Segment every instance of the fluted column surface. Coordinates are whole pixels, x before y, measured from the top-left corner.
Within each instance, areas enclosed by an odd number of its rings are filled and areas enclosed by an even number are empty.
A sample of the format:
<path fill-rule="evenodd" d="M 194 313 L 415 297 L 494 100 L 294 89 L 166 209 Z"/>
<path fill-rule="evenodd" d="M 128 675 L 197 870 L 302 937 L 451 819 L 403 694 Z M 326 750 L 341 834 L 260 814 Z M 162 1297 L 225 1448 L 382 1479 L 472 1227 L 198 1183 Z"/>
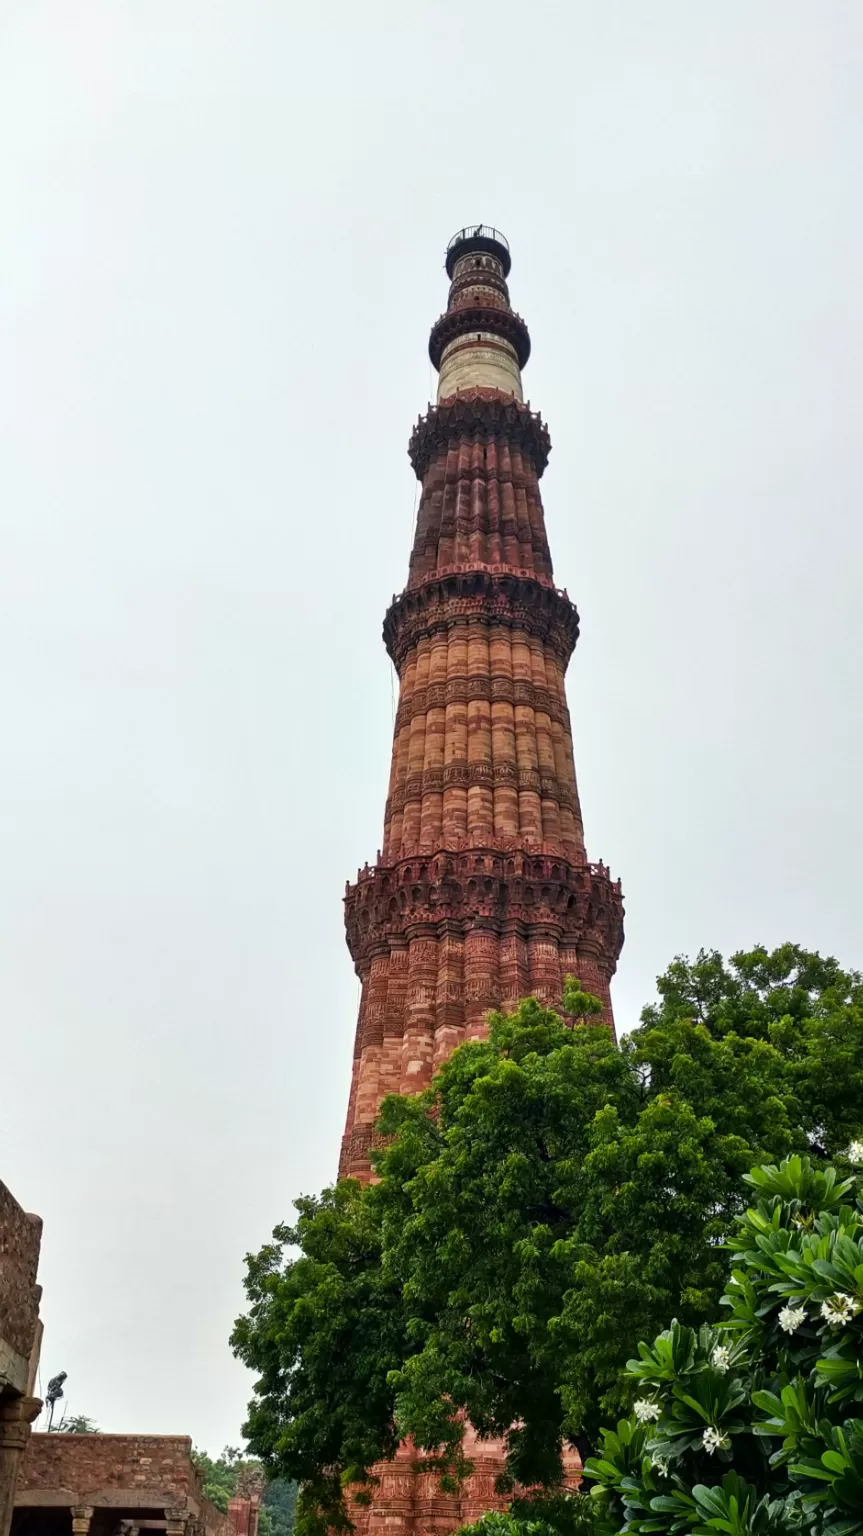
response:
<path fill-rule="evenodd" d="M 458 1043 L 484 1035 L 490 1009 L 513 1009 L 528 994 L 560 1007 L 566 975 L 575 974 L 601 998 L 612 1030 L 610 984 L 623 938 L 620 886 L 586 852 L 564 675 L 578 634 L 578 616 L 567 594 L 556 589 L 539 486 L 551 449 L 545 425 L 520 399 L 502 389 L 476 386 L 439 401 L 416 426 L 408 449 L 422 488 L 406 587 L 387 612 L 383 635 L 400 680 L 381 852 L 345 894 L 348 941 L 362 986 L 341 1173 L 368 1178 L 379 1104 L 387 1092 L 419 1092 Z M 436 328 L 443 353 L 459 339 L 460 310 L 509 313 L 506 284 L 457 267 L 449 309 Z"/>

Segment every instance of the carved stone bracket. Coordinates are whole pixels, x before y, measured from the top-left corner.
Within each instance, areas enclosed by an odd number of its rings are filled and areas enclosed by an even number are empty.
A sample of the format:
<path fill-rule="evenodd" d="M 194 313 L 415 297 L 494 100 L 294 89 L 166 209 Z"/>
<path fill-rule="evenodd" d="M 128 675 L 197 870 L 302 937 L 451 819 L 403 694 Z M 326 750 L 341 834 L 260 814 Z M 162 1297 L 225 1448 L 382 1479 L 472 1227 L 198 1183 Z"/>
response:
<path fill-rule="evenodd" d="M 531 347 L 527 325 L 518 313 L 497 304 L 464 304 L 448 310 L 439 317 L 432 329 L 429 342 L 429 355 L 434 367 L 439 370 L 444 349 L 454 340 L 473 331 L 488 332 L 501 337 L 511 344 L 517 355 L 519 367 L 523 368 L 529 359 Z"/>
<path fill-rule="evenodd" d="M 408 589 L 393 600 L 384 621 L 383 636 L 388 652 L 398 670 L 410 650 L 420 639 L 461 625 L 480 624 L 518 629 L 541 639 L 566 667 L 577 640 L 579 628 L 578 612 L 566 593 L 534 579 L 511 574 L 501 575 L 481 570 L 468 570 L 440 578 L 435 578 L 414 589 Z"/>
<path fill-rule="evenodd" d="M 620 883 L 613 881 L 604 865 L 574 865 L 563 859 L 514 851 L 511 856 L 490 849 L 458 853 L 440 852 L 427 860 L 407 859 L 390 867 L 378 866 L 363 873 L 357 883 L 346 890 L 345 911 L 347 944 L 357 968 L 367 965 L 371 955 L 387 949 L 395 938 L 402 942 L 427 924 L 435 934 L 452 924 L 463 933 L 480 922 L 497 932 L 518 930 L 526 935 L 544 932 L 573 944 L 585 944 L 615 962 L 623 941 L 623 905 Z"/>
<path fill-rule="evenodd" d="M 22 1453 L 26 1447 L 31 1433 L 31 1426 L 42 1410 L 43 1404 L 40 1399 L 23 1396 L 0 1397 L 0 1451 L 13 1450 Z"/>
<path fill-rule="evenodd" d="M 547 466 L 551 445 L 549 432 L 541 417 L 521 402 L 492 390 L 474 389 L 446 399 L 435 406 L 430 406 L 426 416 L 419 419 L 409 442 L 408 455 L 418 479 L 422 480 L 434 455 L 454 441 L 460 440 L 466 432 L 472 434 L 478 430 L 490 436 L 503 435 L 531 456 L 538 479 Z"/>

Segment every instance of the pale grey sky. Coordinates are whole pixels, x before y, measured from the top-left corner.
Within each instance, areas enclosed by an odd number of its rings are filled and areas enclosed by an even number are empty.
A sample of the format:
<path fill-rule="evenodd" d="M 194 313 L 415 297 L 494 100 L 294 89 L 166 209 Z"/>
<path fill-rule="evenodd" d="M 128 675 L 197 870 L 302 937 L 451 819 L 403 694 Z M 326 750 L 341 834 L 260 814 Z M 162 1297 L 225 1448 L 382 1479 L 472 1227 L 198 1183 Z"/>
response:
<path fill-rule="evenodd" d="M 427 331 L 447 300 L 442 248 L 464 221 L 495 222 L 513 245 L 512 295 L 534 338 L 525 391 L 549 422 L 554 449 L 543 487 L 557 579 L 578 601 L 583 633 L 568 677 L 588 846 L 624 880 L 628 935 L 614 994 L 620 1025 L 630 1027 L 674 953 L 795 939 L 861 965 L 861 509 L 863 9 L 856 0 L 500 0 L 493 6 L 446 1 L 6 0 L 0 11 L 0 431 L 0 709 L 4 728 L 0 784 L 0 1176 L 44 1221 L 44 1374 L 67 1369 L 69 1405 L 113 1431 L 187 1432 L 213 1452 L 238 1439 L 250 1381 L 226 1349 L 247 1251 L 333 1175 L 345 1109 L 357 991 L 341 928 L 343 883 L 380 844 L 392 725 L 392 682 L 379 631 L 388 600 L 405 582 L 414 496 L 406 439 L 430 395 Z"/>

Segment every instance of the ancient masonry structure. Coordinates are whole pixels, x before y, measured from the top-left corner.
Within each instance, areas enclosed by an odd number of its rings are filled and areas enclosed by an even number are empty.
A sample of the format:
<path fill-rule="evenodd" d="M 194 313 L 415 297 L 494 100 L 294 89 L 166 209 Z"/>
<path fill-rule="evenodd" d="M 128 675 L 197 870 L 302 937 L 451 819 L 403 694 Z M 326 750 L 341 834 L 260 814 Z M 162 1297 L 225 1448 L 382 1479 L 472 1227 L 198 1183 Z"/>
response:
<path fill-rule="evenodd" d="M 490 1008 L 513 1008 L 528 995 L 559 1006 L 565 977 L 573 973 L 602 1000 L 613 1031 L 610 984 L 623 941 L 621 890 L 604 866 L 587 862 L 564 677 L 579 632 L 576 608 L 554 582 L 539 485 L 551 448 L 546 426 L 523 400 L 521 374 L 531 349 L 526 325 L 509 307 L 509 245 L 498 231 L 481 225 L 460 231 L 448 246 L 449 303 L 430 333 L 430 356 L 439 373 L 438 400 L 412 432 L 408 453 L 422 488 L 407 587 L 392 603 L 384 621 L 384 639 L 400 680 L 382 851 L 345 892 L 347 940 L 362 987 L 341 1173 L 368 1179 L 378 1106 L 386 1092 L 416 1093 L 459 1042 L 483 1036 Z M 350 1509 L 359 1536 L 440 1536 L 507 1502 L 494 1492 L 505 1450 L 499 1441 L 480 1441 L 467 1425 L 464 1449 L 474 1468 L 458 1494 L 443 1494 L 435 1472 L 418 1468 L 415 1447 L 405 1442 L 394 1459 L 373 1469 L 379 1480 L 370 1506 Z M 578 1458 L 573 1451 L 566 1470 L 577 1476 Z"/>
<path fill-rule="evenodd" d="M 25 1212 L 0 1182 L 0 1536 L 66 1536 L 139 1536 L 140 1532 L 160 1531 L 169 1536 L 257 1536 L 262 1483 L 247 1479 L 225 1516 L 205 1498 L 201 1476 L 192 1462 L 192 1443 L 188 1437 L 57 1433 L 30 1433 L 43 1404 L 34 1394 L 41 1347 L 40 1288 L 36 1281 L 42 1233 L 41 1219 Z"/>
<path fill-rule="evenodd" d="M 34 1395 L 41 1334 L 39 1315 L 40 1289 L 37 1283 L 37 1271 L 41 1244 L 42 1224 L 39 1218 L 24 1212 L 5 1185 L 0 1182 L 0 1536 L 7 1536 L 11 1522 L 22 1457 L 30 1437 L 30 1427 L 43 1405 Z"/>
<path fill-rule="evenodd" d="M 363 869 L 345 897 L 347 940 L 362 987 L 341 1173 L 367 1178 L 378 1105 L 389 1092 L 417 1092 L 457 1043 L 483 1035 L 489 1009 L 513 1007 L 527 995 L 558 1005 L 565 976 L 574 974 L 603 1001 L 613 1030 L 609 987 L 623 941 L 621 890 L 604 865 L 587 861 L 564 677 L 578 634 L 578 614 L 566 591 L 555 587 L 539 484 L 551 451 L 547 427 L 523 400 L 521 373 L 531 350 L 526 324 L 509 306 L 509 246 L 499 231 L 481 225 L 460 231 L 447 247 L 446 268 L 451 284 L 447 309 L 432 328 L 428 351 L 439 374 L 438 399 L 413 430 L 408 452 L 422 488 L 407 587 L 387 611 L 382 634 L 400 683 L 382 849 L 374 866 Z"/>
<path fill-rule="evenodd" d="M 32 1435 L 19 1474 L 11 1536 L 150 1536 L 154 1531 L 169 1536 L 235 1536 L 236 1523 L 206 1499 L 201 1475 L 192 1462 L 192 1441 L 186 1436 L 44 1433 Z M 247 1526 L 242 1536 L 256 1536 Z"/>

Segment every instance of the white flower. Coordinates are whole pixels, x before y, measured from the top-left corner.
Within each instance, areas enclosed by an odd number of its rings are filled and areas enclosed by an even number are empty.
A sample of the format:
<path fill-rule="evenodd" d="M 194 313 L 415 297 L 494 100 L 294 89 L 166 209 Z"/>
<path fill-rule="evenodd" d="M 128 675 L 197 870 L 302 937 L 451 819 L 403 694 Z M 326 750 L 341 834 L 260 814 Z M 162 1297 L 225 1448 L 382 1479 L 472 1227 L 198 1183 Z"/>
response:
<path fill-rule="evenodd" d="M 856 1139 L 852 1141 L 847 1150 L 847 1156 L 849 1161 L 853 1163 L 863 1163 L 863 1140 Z"/>
<path fill-rule="evenodd" d="M 709 1426 L 704 1431 L 702 1439 L 704 1448 L 709 1454 L 713 1454 L 715 1450 L 727 1449 L 729 1443 L 728 1438 L 719 1430 L 713 1426 Z"/>
<path fill-rule="evenodd" d="M 669 1471 L 669 1459 L 658 1454 L 654 1454 L 651 1459 L 652 1466 L 662 1476 L 667 1476 Z"/>
<path fill-rule="evenodd" d="M 802 1326 L 806 1316 L 805 1309 L 801 1307 L 796 1308 L 789 1306 L 784 1306 L 779 1313 L 778 1320 L 781 1329 L 787 1333 L 794 1333 Z"/>
<path fill-rule="evenodd" d="M 840 1327 L 849 1322 L 860 1308 L 860 1304 L 856 1300 L 844 1293 L 836 1293 L 833 1297 L 823 1303 L 821 1307 L 821 1314 L 830 1327 Z"/>
<path fill-rule="evenodd" d="M 660 1405 L 647 1399 L 638 1399 L 634 1405 L 634 1411 L 637 1418 L 641 1423 L 655 1421 L 659 1419 L 661 1411 Z"/>
<path fill-rule="evenodd" d="M 731 1349 L 726 1346 L 716 1346 L 713 1351 L 711 1357 L 711 1362 L 715 1369 L 722 1373 L 728 1372 L 731 1361 Z"/>

